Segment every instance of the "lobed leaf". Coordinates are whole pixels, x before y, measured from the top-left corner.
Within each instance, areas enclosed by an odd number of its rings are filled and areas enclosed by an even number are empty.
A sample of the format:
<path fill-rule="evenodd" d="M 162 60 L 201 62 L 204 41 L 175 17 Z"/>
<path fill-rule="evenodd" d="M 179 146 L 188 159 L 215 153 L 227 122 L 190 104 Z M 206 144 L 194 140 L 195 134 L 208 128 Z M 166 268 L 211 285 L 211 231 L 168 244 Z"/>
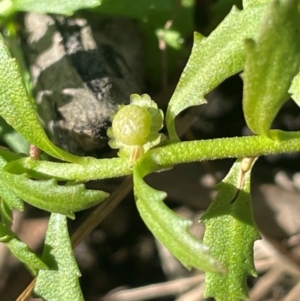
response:
<path fill-rule="evenodd" d="M 7 163 L 5 167 L 5 171 L 16 174 L 21 174 L 25 173 L 37 179 L 44 179 L 55 178 L 61 180 L 67 180 L 84 181 L 104 179 L 123 176 L 132 173 L 132 167 L 128 158 L 116 158 L 95 160 L 89 164 L 65 163 L 60 163 L 41 160 L 35 160 L 27 157 Z"/>
<path fill-rule="evenodd" d="M 44 181 L 37 181 L 29 179 L 24 174 L 20 175 L 13 174 L 3 171 L 3 182 L 10 190 L 30 204 L 41 209 L 66 215 L 72 218 L 74 217 L 74 212 L 86 209 L 97 204 L 107 198 L 108 196 L 107 192 L 92 190 L 87 190 L 83 184 L 79 184 L 67 186 L 67 185 L 62 186 L 57 184 L 55 179 L 52 179 Z"/>
<path fill-rule="evenodd" d="M 67 227 L 67 220 L 66 216 L 55 213 L 51 215 L 46 236 L 45 245 L 42 258 L 50 268 L 47 270 L 40 270 L 38 274 L 37 280 L 34 292 L 37 296 L 41 297 L 45 300 L 83 301 L 84 299 L 80 287 L 78 279 L 81 275 L 75 259 Z"/>
<path fill-rule="evenodd" d="M 227 269 L 222 264 L 211 255 L 209 247 L 205 245 L 190 233 L 189 231 L 192 221 L 181 217 L 166 206 L 163 201 L 166 196 L 165 192 L 156 190 L 147 185 L 143 180 L 143 176 L 151 170 L 155 170 L 155 165 L 151 166 L 151 162 L 140 162 L 133 171 L 134 191 L 137 208 L 143 220 L 149 229 L 157 239 L 161 241 L 182 264 L 188 268 L 196 268 L 212 272 L 223 272 Z"/>
<path fill-rule="evenodd" d="M 206 226 L 206 230 L 204 238 L 204 243 L 211 246 L 211 254 L 229 268 L 227 274 L 221 274 L 206 272 L 206 280 L 205 297 L 212 296 L 218 301 L 230 300 L 231 301 L 238 301 L 242 299 L 248 299 L 248 292 L 246 282 L 247 275 L 256 275 L 253 258 L 253 247 L 254 241 L 260 238 L 258 231 L 253 218 L 253 213 L 250 192 L 250 181 L 251 167 L 243 176 L 241 168 L 242 160 L 238 159 L 235 163 L 226 177 L 221 183 L 217 185 L 218 194 L 201 219 Z"/>
<path fill-rule="evenodd" d="M 21 261 L 26 264 L 26 265 L 32 273 L 32 274 L 36 275 L 39 270 L 47 270 L 48 268 L 46 264 L 34 253 L 30 250 L 26 244 L 15 237 L 11 239 L 6 243 L 6 244 L 15 257 L 17 258 Z"/>
<path fill-rule="evenodd" d="M 7 163 L 5 159 L 0 156 L 0 195 L 5 201 L 11 209 L 17 209 L 22 212 L 24 208 L 24 204 L 22 200 L 12 191 L 5 185 L 5 181 L 3 178 L 3 169 L 6 163 Z M 10 152 L 5 151 L 7 152 L 0 152 L 1 156 L 7 154 L 9 158 Z"/>
<path fill-rule="evenodd" d="M 194 37 L 194 43 L 191 55 L 178 83 L 175 91 L 169 103 L 166 119 L 169 134 L 171 141 L 178 141 L 179 139 L 176 133 L 175 124 L 175 117 L 186 108 L 206 103 L 205 95 L 227 78 L 242 70 L 245 60 L 244 39 L 255 35 L 256 30 L 265 9 L 266 5 L 260 5 L 240 11 L 234 7 L 221 24 L 211 33 L 209 37 L 205 38 L 197 32 Z"/>
<path fill-rule="evenodd" d="M 24 206 L 23 201 L 13 192 L 5 185 L 4 174 L 3 168 L 7 162 L 0 156 L 0 196 L 1 194 L 0 203 L 0 241 L 6 244 L 10 250 L 20 261 L 24 262 L 32 273 L 36 274 L 37 270 L 42 269 L 47 269 L 47 266 L 39 259 L 37 255 L 32 252 L 25 243 L 19 240 L 11 229 L 13 221 L 13 214 L 12 209 L 16 208 L 17 209 L 22 211 Z"/>
<path fill-rule="evenodd" d="M 246 58 L 245 69 L 243 74 L 244 86 L 243 108 L 246 121 L 248 126 L 254 133 L 268 136 L 271 125 L 282 105 L 288 100 L 289 96 L 288 91 L 291 85 L 292 80 L 298 71 L 300 64 L 300 16 L 298 8 L 298 0 L 274 0 L 269 4 L 261 23 L 259 29 L 257 36 L 254 40 L 250 39 L 246 40 Z"/>

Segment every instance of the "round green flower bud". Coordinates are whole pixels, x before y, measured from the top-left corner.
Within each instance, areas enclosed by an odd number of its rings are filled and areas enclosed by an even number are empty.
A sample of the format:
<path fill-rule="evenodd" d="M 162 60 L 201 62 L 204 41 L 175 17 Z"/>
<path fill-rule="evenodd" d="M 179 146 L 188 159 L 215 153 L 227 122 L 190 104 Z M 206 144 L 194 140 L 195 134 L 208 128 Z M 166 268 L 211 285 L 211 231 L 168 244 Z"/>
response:
<path fill-rule="evenodd" d="M 152 119 L 151 115 L 148 110 L 140 106 L 136 105 L 128 105 L 120 109 L 115 116 L 112 123 L 112 129 L 116 140 L 120 141 L 122 143 L 130 146 L 137 145 L 142 145 L 146 143 L 150 132 L 152 123 Z"/>

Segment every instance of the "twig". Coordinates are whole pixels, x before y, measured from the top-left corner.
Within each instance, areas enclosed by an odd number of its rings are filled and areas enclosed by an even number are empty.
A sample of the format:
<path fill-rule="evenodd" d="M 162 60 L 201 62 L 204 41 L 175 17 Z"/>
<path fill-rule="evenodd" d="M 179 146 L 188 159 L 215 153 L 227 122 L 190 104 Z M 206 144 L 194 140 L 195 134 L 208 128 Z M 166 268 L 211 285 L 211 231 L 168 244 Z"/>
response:
<path fill-rule="evenodd" d="M 300 282 L 298 282 L 290 291 L 285 297 L 283 300 L 284 301 L 292 301 L 299 300 L 300 292 Z"/>
<path fill-rule="evenodd" d="M 204 274 L 200 274 L 192 277 L 187 278 L 183 278 L 167 282 L 145 286 L 137 288 L 131 289 L 125 289 L 117 292 L 109 293 L 100 300 L 103 301 L 138 301 L 147 300 L 160 297 L 179 294 L 184 292 L 204 281 Z"/>
<path fill-rule="evenodd" d="M 280 265 L 280 263 L 279 263 L 271 269 L 263 276 L 262 276 L 251 291 L 250 294 L 250 300 L 252 301 L 256 301 L 261 300 L 262 297 L 266 295 L 269 291 L 275 284 L 281 280 L 284 275 L 284 270 Z"/>
<path fill-rule="evenodd" d="M 204 287 L 205 285 L 204 280 L 202 283 L 198 285 L 194 288 L 190 290 L 175 300 L 176 301 L 201 301 L 205 299 L 203 299 Z"/>

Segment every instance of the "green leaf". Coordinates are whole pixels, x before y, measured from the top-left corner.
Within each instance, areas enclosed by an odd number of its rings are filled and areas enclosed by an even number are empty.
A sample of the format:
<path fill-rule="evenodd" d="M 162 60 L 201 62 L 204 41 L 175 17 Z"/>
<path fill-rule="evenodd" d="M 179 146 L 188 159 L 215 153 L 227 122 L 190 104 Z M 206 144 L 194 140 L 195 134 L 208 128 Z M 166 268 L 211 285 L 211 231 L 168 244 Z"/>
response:
<path fill-rule="evenodd" d="M 292 95 L 291 96 L 296 104 L 300 107 L 300 71 L 294 78 L 292 82 L 291 86 L 288 92 Z"/>
<path fill-rule="evenodd" d="M 0 241 L 5 243 L 14 255 L 21 261 L 25 263 L 33 274 L 36 274 L 37 270 L 42 269 L 46 269 L 47 267 L 38 257 L 37 255 L 30 251 L 26 244 L 19 240 L 11 229 L 13 221 L 13 216 L 12 209 L 16 208 L 17 209 L 22 211 L 24 207 L 23 201 L 12 191 L 5 185 L 4 172 L 3 168 L 7 162 L 0 156 L 0 194 L 2 198 L 0 198 Z M 18 183 L 14 185 L 21 185 Z"/>
<path fill-rule="evenodd" d="M 245 9 L 251 6 L 257 6 L 257 5 L 270 3 L 273 0 L 243 0 L 243 6 Z"/>
<path fill-rule="evenodd" d="M 243 107 L 246 121 L 249 128 L 256 134 L 268 135 L 272 123 L 282 105 L 288 100 L 289 96 L 288 91 L 293 78 L 299 70 L 300 62 L 300 15 L 298 9 L 298 0 L 275 0 L 270 3 L 259 28 L 257 36 L 254 40 L 250 39 L 246 40 L 246 58 L 245 69 L 243 74 L 244 86 L 244 92 Z"/>
<path fill-rule="evenodd" d="M 33 274 L 36 274 L 38 270 L 43 269 L 47 269 L 47 267 L 39 257 L 31 251 L 25 243 L 21 241 L 17 238 L 15 233 L 11 230 L 12 218 L 12 213 L 10 209 L 1 199 L 1 203 L 0 212 L 1 213 L 0 232 L 0 242 L 5 243 L 12 253 L 16 257 L 21 261 L 25 263 L 29 269 Z"/>
<path fill-rule="evenodd" d="M 5 185 L 5 181 L 3 178 L 3 169 L 6 163 L 7 163 L 5 159 L 0 156 L 0 196 L 7 202 L 8 206 L 12 209 L 18 209 L 19 211 L 23 211 L 24 207 L 24 204 L 22 200 L 12 191 Z"/>
<path fill-rule="evenodd" d="M 13 221 L 13 214 L 12 210 L 9 206 L 8 204 L 4 199 L 0 198 L 0 220 L 6 227 L 11 228 Z"/>
<path fill-rule="evenodd" d="M 262 5 L 257 7 L 251 7 L 247 10 L 239 11 L 234 7 L 221 24 L 211 33 L 209 37 L 205 38 L 197 32 L 194 37 L 194 43 L 191 55 L 169 104 L 167 112 L 167 125 L 170 138 L 173 141 L 178 141 L 179 139 L 176 133 L 175 124 L 175 117 L 185 109 L 191 106 L 200 105 L 206 103 L 204 96 L 223 81 L 227 78 L 243 69 L 245 57 L 244 42 L 245 38 L 254 36 L 264 10 L 266 6 Z"/>
<path fill-rule="evenodd" d="M 243 174 L 242 169 L 242 160 L 238 159 L 235 163 L 226 177 L 221 183 L 217 185 L 218 195 L 200 220 L 206 225 L 206 230 L 204 238 L 204 243 L 211 246 L 212 255 L 219 259 L 222 263 L 228 267 L 228 273 L 222 275 L 210 272 L 206 274 L 206 280 L 205 297 L 212 296 L 219 301 L 238 301 L 242 299 L 248 299 L 246 280 L 247 275 L 256 275 L 253 259 L 253 247 L 254 241 L 260 238 L 253 217 L 252 206 L 250 192 L 250 180 L 251 168 Z"/>
<path fill-rule="evenodd" d="M 0 5 L 0 16 L 4 17 L 8 17 L 13 13 L 19 11 L 33 12 L 45 14 L 48 13 L 58 14 L 71 15 L 76 11 L 80 9 L 98 6 L 102 2 L 99 0 L 66 0 L 62 1 L 44 0 L 37 1 L 35 0 L 4 0 Z"/>
<path fill-rule="evenodd" d="M 21 134 L 16 131 L 6 123 L 4 119 L 0 117 L 0 139 L 12 150 L 18 153 L 21 153 L 28 154 L 29 148 L 29 143 Z"/>
<path fill-rule="evenodd" d="M 15 59 L 12 58 L 7 48 L 1 35 L 0 36 L 0 99 L 1 105 L 0 110 L 0 114 L 14 129 L 20 133 L 29 141 L 55 158 L 73 162 L 82 162 L 88 159 L 78 157 L 62 150 L 53 144 L 48 138 L 40 122 L 33 104 L 26 90 L 19 67 Z"/>
<path fill-rule="evenodd" d="M 85 164 L 67 163 L 61 163 L 30 159 L 28 157 L 13 161 L 7 164 L 4 169 L 10 173 L 19 174 L 25 173 L 37 179 L 44 179 L 55 178 L 61 180 L 67 180 L 84 181 L 104 179 L 124 176 L 132 173 L 132 167 L 128 158 L 115 158 L 94 160 L 93 162 Z"/>
<path fill-rule="evenodd" d="M 29 249 L 27 245 L 23 242 L 14 237 L 14 238 L 10 239 L 6 244 L 15 257 L 16 257 L 21 261 L 26 264 L 26 265 L 33 274 L 36 275 L 37 271 L 40 270 L 47 270 L 48 268 L 46 264 L 34 253 Z"/>
<path fill-rule="evenodd" d="M 155 170 L 155 165 L 151 166 L 147 162 L 139 162 L 133 173 L 134 185 L 134 191 L 137 208 L 143 220 L 149 229 L 157 239 L 161 241 L 182 264 L 188 268 L 196 268 L 213 272 L 223 272 L 226 270 L 223 265 L 212 256 L 208 247 L 196 238 L 189 232 L 189 228 L 192 224 L 192 221 L 181 217 L 166 206 L 163 201 L 166 196 L 165 192 L 156 190 L 147 185 L 143 180 L 143 176 L 151 170 Z"/>
<path fill-rule="evenodd" d="M 0 196 L 7 202 L 8 206 L 12 209 L 16 209 L 20 211 L 23 211 L 24 209 L 24 204 L 22 200 L 20 199 L 18 195 L 11 190 L 9 188 L 6 184 L 5 186 L 5 180 L 3 180 L 3 175 L 1 170 L 0 173 Z"/>
<path fill-rule="evenodd" d="M 6 149 L 0 147 L 0 155 L 4 160 L 8 162 L 19 159 L 25 156 L 24 154 L 19 154 Z"/>
<path fill-rule="evenodd" d="M 46 181 L 35 181 L 30 179 L 25 175 L 17 175 L 6 172 L 3 171 L 3 181 L 6 186 L 17 195 L 32 205 L 41 209 L 66 215 L 72 218 L 74 217 L 74 212 L 86 209 L 97 204 L 107 198 L 108 196 L 107 192 L 92 190 L 87 190 L 83 184 L 79 184 L 67 186 L 58 185 L 55 179 L 51 179 Z"/>
<path fill-rule="evenodd" d="M 1 222 L 0 223 L 0 242 L 6 243 L 14 237 L 15 237 L 15 235 L 10 228 L 11 227 L 9 227 Z"/>
<path fill-rule="evenodd" d="M 81 275 L 74 257 L 73 251 L 67 227 L 67 220 L 65 216 L 58 214 L 52 214 L 50 219 L 46 237 L 45 246 L 43 254 L 43 259 L 49 267 L 49 270 L 44 271 L 40 270 L 38 274 L 36 285 L 34 291 L 36 295 L 46 300 L 83 301 L 84 299 L 79 284 L 78 279 Z"/>

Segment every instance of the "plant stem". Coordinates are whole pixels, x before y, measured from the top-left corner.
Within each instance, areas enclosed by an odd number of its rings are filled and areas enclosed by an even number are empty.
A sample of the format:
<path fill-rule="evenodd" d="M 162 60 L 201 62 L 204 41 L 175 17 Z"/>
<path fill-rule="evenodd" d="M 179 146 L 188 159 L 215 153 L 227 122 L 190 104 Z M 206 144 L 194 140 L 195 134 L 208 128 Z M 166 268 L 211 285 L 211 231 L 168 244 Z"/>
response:
<path fill-rule="evenodd" d="M 181 163 L 228 158 L 257 157 L 264 155 L 285 153 L 296 152 L 300 151 L 300 138 L 295 138 L 282 141 L 276 141 L 264 136 L 247 136 L 245 137 L 223 138 L 196 141 L 182 142 L 171 144 L 149 151 L 145 156 L 145 160 L 151 160 L 160 166 L 163 167 Z M 299 133 L 290 133 L 291 137 Z"/>
<path fill-rule="evenodd" d="M 299 132 L 285 133 L 285 137 L 292 138 L 282 141 L 276 141 L 264 136 L 252 136 L 203 140 L 175 143 L 152 149 L 143 157 L 139 164 L 143 165 L 142 171 L 142 176 L 161 169 L 178 164 L 199 161 L 229 158 L 258 157 L 262 155 L 277 154 L 300 151 L 300 138 L 294 138 Z M 102 159 L 86 158 L 94 160 L 88 164 L 62 163 L 33 160 L 29 158 L 25 158 L 7 164 L 6 170 L 12 172 L 17 170 L 19 174 L 22 170 L 30 174 L 30 170 L 40 174 L 63 179 L 83 181 L 116 177 L 128 175 L 132 173 L 132 167 L 127 159 L 123 158 Z M 36 177 L 39 174 L 31 174 Z"/>

